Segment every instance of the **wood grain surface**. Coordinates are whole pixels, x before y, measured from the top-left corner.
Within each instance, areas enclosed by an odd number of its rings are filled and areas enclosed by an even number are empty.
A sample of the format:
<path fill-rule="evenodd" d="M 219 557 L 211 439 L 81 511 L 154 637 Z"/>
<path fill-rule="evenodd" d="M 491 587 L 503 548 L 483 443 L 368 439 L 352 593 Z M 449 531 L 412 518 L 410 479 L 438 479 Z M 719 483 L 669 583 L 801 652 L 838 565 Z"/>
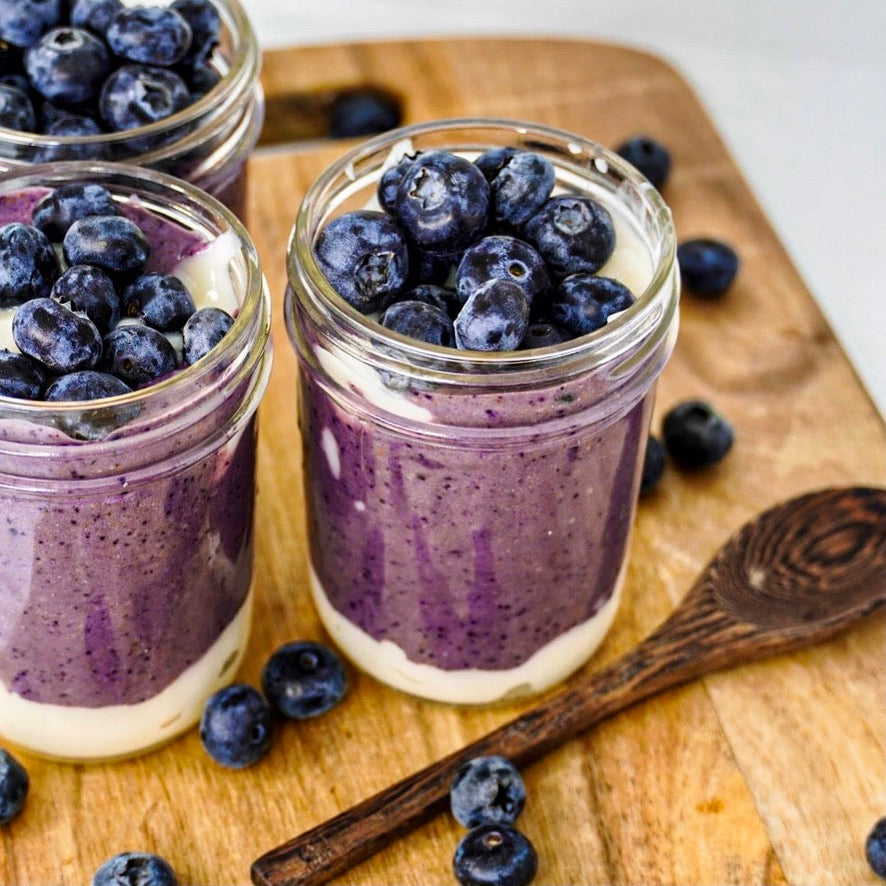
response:
<path fill-rule="evenodd" d="M 687 395 L 713 400 L 736 426 L 737 445 L 720 467 L 699 475 L 669 471 L 658 492 L 640 504 L 622 608 L 611 632 L 588 668 L 597 669 L 630 648 L 666 616 L 720 544 L 757 511 L 798 492 L 843 483 L 886 484 L 886 429 L 704 110 L 679 74 L 656 58 L 620 47 L 570 41 L 460 40 L 312 47 L 267 54 L 263 78 L 273 108 L 354 85 L 372 83 L 401 95 L 406 123 L 449 116 L 506 116 L 564 127 L 610 146 L 639 131 L 651 134 L 671 147 L 675 168 L 664 190 L 681 238 L 704 234 L 726 238 L 742 255 L 741 275 L 727 297 L 715 303 L 683 298 L 679 344 L 659 383 L 656 423 L 668 405 Z M 529 799 L 519 825 L 539 850 L 539 884 L 876 884 L 863 855 L 863 840 L 875 820 L 886 813 L 885 619 L 879 616 L 822 646 L 706 678 L 630 709 L 525 770 Z M 319 720 L 281 726 L 268 758 L 242 773 L 223 770 L 204 755 L 195 730 L 166 747 L 130 761 L 77 767 L 23 756 L 33 784 L 24 812 L 0 832 L 0 883 L 83 885 L 106 857 L 128 848 L 163 854 L 186 884 L 246 884 L 253 858 L 510 719 L 529 703 L 483 710 L 462 709 L 411 699 L 353 671 L 350 693 L 340 706 Z M 274 301 L 275 367 L 261 414 L 255 629 L 240 677 L 257 684 L 262 663 L 278 644 L 296 638 L 325 638 L 308 598 L 295 392 L 295 363 L 282 322 L 285 245 L 301 196 L 312 178 L 347 146 L 305 140 L 260 151 L 250 161 L 249 227 L 258 245 Z M 445 814 L 352 870 L 341 883 L 426 885 L 452 883 L 451 856 L 463 830 Z"/>
<path fill-rule="evenodd" d="M 316 886 L 347 872 L 374 853 L 449 808 L 449 792 L 467 760 L 496 754 L 511 760 L 521 770 L 611 716 L 658 693 L 714 671 L 817 644 L 858 623 L 886 605 L 886 488 L 839 487 L 805 493 L 774 506 L 753 518 L 722 547 L 698 577 L 694 585 L 660 626 L 616 661 L 569 681 L 569 685 L 496 729 L 287 842 L 254 862 L 251 879 L 258 886 Z M 753 574 L 765 576 L 764 581 L 748 581 Z"/>

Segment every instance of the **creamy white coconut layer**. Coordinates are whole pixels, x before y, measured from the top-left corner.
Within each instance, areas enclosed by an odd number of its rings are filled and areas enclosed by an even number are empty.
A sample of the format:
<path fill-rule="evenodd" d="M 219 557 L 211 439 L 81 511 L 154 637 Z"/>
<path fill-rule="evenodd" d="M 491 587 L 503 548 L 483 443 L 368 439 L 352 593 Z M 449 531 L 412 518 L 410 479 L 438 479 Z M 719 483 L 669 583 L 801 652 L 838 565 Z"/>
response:
<path fill-rule="evenodd" d="M 234 285 L 232 273 L 232 263 L 238 260 L 242 261 L 242 251 L 240 241 L 233 230 L 228 230 L 209 242 L 195 253 L 183 259 L 169 272 L 184 284 L 194 299 L 197 309 L 210 306 L 220 308 L 234 315 L 239 309 L 240 304 Z"/>
<path fill-rule="evenodd" d="M 75 761 L 109 759 L 140 752 L 168 741 L 198 721 L 206 700 L 211 693 L 230 682 L 244 654 L 251 622 L 253 594 L 250 590 L 245 603 L 209 650 L 156 696 L 136 704 L 112 705 L 96 708 L 50 704 L 31 701 L 8 691 L 0 682 L 0 718 L 4 739 L 50 757 Z"/>
<path fill-rule="evenodd" d="M 315 606 L 326 629 L 334 641 L 357 666 L 382 682 L 409 694 L 444 702 L 469 705 L 495 703 L 540 692 L 563 680 L 588 660 L 605 637 L 617 611 L 626 569 L 623 565 L 611 597 L 591 618 L 575 626 L 540 648 L 527 660 L 515 668 L 496 670 L 469 669 L 445 670 L 427 664 L 410 661 L 403 649 L 390 640 L 376 640 L 336 610 L 329 600 L 313 568 L 310 572 L 310 583 Z"/>

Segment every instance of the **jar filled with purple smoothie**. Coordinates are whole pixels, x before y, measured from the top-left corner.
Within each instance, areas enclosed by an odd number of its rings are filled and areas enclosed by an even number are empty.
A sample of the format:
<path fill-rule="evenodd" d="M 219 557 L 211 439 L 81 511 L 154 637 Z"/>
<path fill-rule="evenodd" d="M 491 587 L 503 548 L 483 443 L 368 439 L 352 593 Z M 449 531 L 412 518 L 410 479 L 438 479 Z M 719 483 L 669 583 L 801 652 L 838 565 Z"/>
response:
<path fill-rule="evenodd" d="M 217 197 L 242 218 L 245 201 L 246 161 L 258 138 L 264 118 L 264 96 L 259 80 L 261 60 L 257 39 L 247 15 L 238 0 L 174 0 L 166 5 L 153 0 L 73 0 L 69 3 L 9 0 L 7 13 L 0 21 L 0 170 L 17 171 L 30 164 L 83 159 L 126 163 L 158 169 L 183 179 Z"/>
<path fill-rule="evenodd" d="M 75 162 L 32 167 L 24 173 L 0 175 L 0 357 L 0 508 L 6 538 L 0 553 L 0 737 L 35 753 L 68 760 L 107 759 L 129 755 L 163 743 L 195 724 L 209 694 L 231 679 L 245 650 L 250 627 L 257 409 L 271 369 L 269 298 L 254 244 L 234 214 L 214 198 L 171 176 L 134 166 Z M 98 224 L 113 233 L 139 231 L 141 268 L 133 272 L 122 247 L 109 258 L 106 273 L 123 306 L 106 325 L 81 290 L 62 287 L 68 274 L 84 269 L 73 256 Z M 49 274 L 50 297 L 8 289 L 8 243 L 28 232 L 33 243 L 38 224 L 63 258 Z M 124 303 L 146 281 L 180 281 L 191 298 L 188 321 L 157 322 L 149 299 Z M 40 334 L 75 323 L 84 328 L 94 319 L 104 344 L 86 369 L 58 368 L 75 346 L 59 348 Z M 154 359 L 142 345 L 159 341 L 174 360 L 154 377 L 136 375 Z M 83 185 L 112 199 L 99 218 L 83 217 Z M 225 321 L 216 334 L 201 336 L 197 317 Z M 140 332 L 142 344 L 126 351 L 115 334 Z M 22 388 L 32 368 L 39 381 L 38 392 Z"/>
<path fill-rule="evenodd" d="M 590 657 L 614 619 L 623 583 L 655 386 L 677 338 L 679 288 L 671 214 L 656 190 L 632 166 L 600 146 L 570 133 L 514 121 L 453 120 L 408 127 L 369 141 L 345 155 L 312 183 L 298 214 L 289 244 L 286 322 L 299 362 L 299 399 L 311 589 L 315 605 L 331 637 L 360 668 L 393 687 L 421 697 L 460 704 L 487 704 L 541 691 L 569 675 Z"/>

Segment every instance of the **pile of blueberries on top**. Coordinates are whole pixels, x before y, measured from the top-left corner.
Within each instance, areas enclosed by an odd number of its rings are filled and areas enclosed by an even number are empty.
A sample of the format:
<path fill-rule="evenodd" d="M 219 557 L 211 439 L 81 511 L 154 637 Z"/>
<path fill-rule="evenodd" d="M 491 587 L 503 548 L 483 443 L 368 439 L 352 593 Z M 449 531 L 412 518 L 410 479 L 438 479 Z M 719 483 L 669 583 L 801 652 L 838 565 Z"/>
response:
<path fill-rule="evenodd" d="M 175 0 L 168 6 L 125 6 L 118 0 L 0 0 L 0 126 L 44 135 L 88 137 L 108 132 L 126 131 L 162 120 L 193 103 L 217 83 L 220 75 L 210 60 L 222 27 L 219 13 L 209 0 Z M 108 159 L 106 148 L 93 144 L 65 150 L 64 159 Z M 61 146 L 48 147 L 35 160 L 46 161 L 61 158 Z"/>
<path fill-rule="evenodd" d="M 492 147 L 472 161 L 444 150 L 407 154 L 383 171 L 376 190 L 380 210 L 353 210 L 334 219 L 321 230 L 313 247 L 318 266 L 333 288 L 359 312 L 378 316 L 382 325 L 408 337 L 439 346 L 486 351 L 509 351 L 554 345 L 597 330 L 635 302 L 635 294 L 618 280 L 598 274 L 616 248 L 614 227 L 608 210 L 587 195 L 571 193 L 553 195 L 555 171 L 547 157 L 514 147 Z M 676 254 L 685 286 L 701 297 L 716 297 L 729 288 L 738 268 L 738 257 L 728 244 L 706 237 L 681 242 Z M 671 169 L 670 152 L 649 136 L 635 136 L 616 150 L 660 189 Z"/>
<path fill-rule="evenodd" d="M 69 183 L 50 191 L 35 207 L 32 224 L 13 222 L 0 226 L 0 308 L 13 309 L 12 336 L 18 351 L 0 350 L 0 395 L 26 400 L 77 401 L 116 396 L 143 387 L 201 359 L 227 332 L 234 320 L 227 312 L 213 306 L 197 309 L 191 294 L 177 276 L 145 272 L 151 248 L 139 225 L 120 213 L 110 192 L 98 183 Z M 88 426 L 80 431 L 88 436 Z"/>
<path fill-rule="evenodd" d="M 512 147 L 491 148 L 472 161 L 444 150 L 410 153 L 382 173 L 376 192 L 382 211 L 367 209 L 348 212 L 331 220 L 320 232 L 313 249 L 320 269 L 334 289 L 364 315 L 379 312 L 380 323 L 393 331 L 434 345 L 484 351 L 511 351 L 555 344 L 600 329 L 612 314 L 628 308 L 636 298 L 620 281 L 597 274 L 615 249 L 615 231 L 609 211 L 589 196 L 575 193 L 552 195 L 556 175 L 551 161 L 537 153 Z"/>

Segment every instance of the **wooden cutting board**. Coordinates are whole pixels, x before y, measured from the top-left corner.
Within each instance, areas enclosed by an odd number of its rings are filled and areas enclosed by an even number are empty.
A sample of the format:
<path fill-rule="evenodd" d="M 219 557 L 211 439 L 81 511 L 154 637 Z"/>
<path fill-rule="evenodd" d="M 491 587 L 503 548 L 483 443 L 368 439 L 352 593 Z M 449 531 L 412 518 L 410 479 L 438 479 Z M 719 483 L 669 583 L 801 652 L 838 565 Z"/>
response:
<path fill-rule="evenodd" d="M 275 367 L 261 416 L 255 630 L 241 677 L 257 684 L 262 662 L 278 644 L 296 638 L 325 638 L 308 600 L 293 357 L 282 322 L 285 244 L 301 197 L 310 180 L 348 145 L 312 140 L 335 92 L 371 82 L 402 97 L 405 122 L 468 115 L 515 117 L 563 127 L 611 146 L 638 131 L 656 136 L 673 151 L 674 171 L 664 190 L 680 236 L 711 235 L 731 241 L 742 257 L 741 276 L 725 300 L 711 303 L 683 297 L 680 341 L 659 385 L 657 421 L 668 405 L 685 396 L 708 397 L 735 423 L 738 443 L 724 463 L 703 475 L 667 474 L 657 494 L 640 505 L 622 609 L 610 635 L 588 668 L 596 668 L 632 646 L 667 614 L 720 543 L 755 512 L 795 493 L 836 483 L 886 484 L 886 431 L 877 413 L 698 100 L 677 72 L 656 58 L 626 48 L 585 42 L 518 40 L 457 40 L 311 47 L 267 54 L 263 77 L 269 99 L 268 142 L 297 135 L 302 141 L 261 151 L 252 159 L 248 223 L 258 245 L 274 300 Z M 530 801 L 519 824 L 538 849 L 538 884 L 875 884 L 863 854 L 864 837 L 886 808 L 885 619 L 878 617 L 822 647 L 717 675 L 641 704 L 525 771 Z M 268 758 L 243 773 L 223 770 L 204 755 L 195 730 L 165 748 L 128 762 L 74 767 L 24 756 L 33 786 L 24 812 L 0 833 L 0 882 L 12 884 L 84 884 L 106 857 L 127 848 L 154 851 L 169 859 L 184 884 L 246 884 L 252 859 L 510 718 L 527 705 L 467 711 L 416 701 L 355 673 L 344 704 L 317 721 L 282 726 Z M 442 885 L 453 882 L 450 858 L 463 830 L 445 815 L 354 869 L 346 883 Z"/>

